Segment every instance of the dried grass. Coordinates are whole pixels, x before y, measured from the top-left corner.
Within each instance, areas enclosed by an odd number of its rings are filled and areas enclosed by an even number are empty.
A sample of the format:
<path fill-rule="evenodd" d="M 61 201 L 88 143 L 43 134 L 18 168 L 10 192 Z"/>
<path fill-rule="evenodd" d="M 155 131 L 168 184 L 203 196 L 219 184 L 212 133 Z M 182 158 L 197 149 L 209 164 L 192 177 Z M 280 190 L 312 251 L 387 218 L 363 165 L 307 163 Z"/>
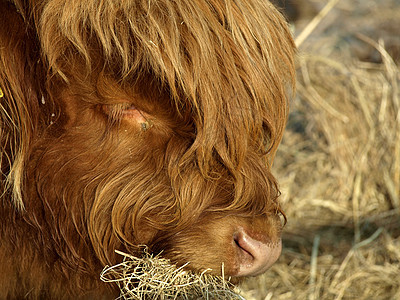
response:
<path fill-rule="evenodd" d="M 101 279 L 105 282 L 118 284 L 121 292 L 119 299 L 129 299 L 133 300 L 146 299 L 158 299 L 162 300 L 173 299 L 189 300 L 194 299 L 235 299 L 239 300 L 244 299 L 233 291 L 233 286 L 222 277 L 209 275 L 207 270 L 199 274 L 184 270 L 186 265 L 179 267 L 173 264 L 168 260 L 158 255 L 154 256 L 144 249 L 143 254 L 140 258 L 122 252 L 116 251 L 125 258 L 122 263 L 104 269 L 101 275 Z"/>
<path fill-rule="evenodd" d="M 282 256 L 269 272 L 258 278 L 249 280 L 241 287 L 243 296 L 248 300 L 283 299 L 400 299 L 400 72 L 396 49 L 400 49 L 400 42 L 387 47 L 384 34 L 380 35 L 383 13 L 388 12 L 394 26 L 400 25 L 400 4 L 394 0 L 379 1 L 382 12 L 377 9 L 375 1 L 339 1 L 335 14 L 343 16 L 329 19 L 329 26 L 321 23 L 327 30 L 309 34 L 301 45 L 298 63 L 298 75 L 297 98 L 293 100 L 289 125 L 277 155 L 275 167 L 281 185 L 283 206 L 288 218 L 288 224 L 284 231 Z M 354 13 L 365 13 L 364 17 L 360 15 L 343 17 L 345 8 Z M 376 32 L 366 35 L 371 28 L 376 28 Z M 359 51 L 360 47 L 375 55 Z M 368 30 L 364 30 L 363 24 L 368 24 Z M 387 32 L 396 31 L 390 27 Z"/>

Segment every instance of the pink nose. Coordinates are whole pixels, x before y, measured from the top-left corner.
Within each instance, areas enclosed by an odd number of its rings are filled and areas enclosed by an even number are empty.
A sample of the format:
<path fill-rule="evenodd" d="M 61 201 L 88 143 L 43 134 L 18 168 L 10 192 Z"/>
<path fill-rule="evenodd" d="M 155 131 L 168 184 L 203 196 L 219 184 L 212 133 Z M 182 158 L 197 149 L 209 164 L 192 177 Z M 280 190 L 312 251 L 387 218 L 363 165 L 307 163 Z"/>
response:
<path fill-rule="evenodd" d="M 276 242 L 263 242 L 253 238 L 248 235 L 245 230 L 241 228 L 236 232 L 234 236 L 234 240 L 236 244 L 238 252 L 239 270 L 236 276 L 242 277 L 243 276 L 256 276 L 262 274 L 274 264 L 281 254 L 282 244 L 280 239 Z"/>

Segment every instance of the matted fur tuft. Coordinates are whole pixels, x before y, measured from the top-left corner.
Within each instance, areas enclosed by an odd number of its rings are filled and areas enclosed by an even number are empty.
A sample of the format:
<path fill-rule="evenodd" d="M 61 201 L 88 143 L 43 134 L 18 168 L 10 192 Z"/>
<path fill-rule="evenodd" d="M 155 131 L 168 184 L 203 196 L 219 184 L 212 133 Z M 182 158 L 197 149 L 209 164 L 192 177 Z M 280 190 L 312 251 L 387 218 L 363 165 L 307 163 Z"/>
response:
<path fill-rule="evenodd" d="M 270 170 L 277 147 L 281 140 L 288 113 L 288 98 L 294 86 L 294 44 L 285 20 L 268 1 L 260 0 L 140 0 L 130 1 L 0 0 L 0 11 L 5 17 L 0 18 L 0 87 L 4 94 L 0 101 L 1 224 L 0 263 L 12 266 L 0 280 L 9 284 L 2 295 L 17 295 L 17 278 L 23 278 L 23 290 L 32 289 L 31 297 L 59 296 L 62 290 L 68 291 L 64 296 L 68 298 L 85 290 L 98 291 L 97 273 L 104 265 L 117 263 L 114 249 L 136 254 L 138 244 L 146 244 L 154 253 L 162 252 L 179 266 L 190 260 L 195 271 L 207 268 L 217 269 L 222 260 L 231 259 L 226 272 L 236 273 L 238 269 L 233 250 L 224 246 L 234 231 L 242 227 L 268 244 L 279 240 L 280 226 L 277 216 L 280 212 L 278 185 Z M 13 246 L 21 248 L 21 253 L 12 253 Z M 27 271 L 28 261 L 32 262 L 31 272 Z M 50 264 L 55 264 L 49 276 Z"/>

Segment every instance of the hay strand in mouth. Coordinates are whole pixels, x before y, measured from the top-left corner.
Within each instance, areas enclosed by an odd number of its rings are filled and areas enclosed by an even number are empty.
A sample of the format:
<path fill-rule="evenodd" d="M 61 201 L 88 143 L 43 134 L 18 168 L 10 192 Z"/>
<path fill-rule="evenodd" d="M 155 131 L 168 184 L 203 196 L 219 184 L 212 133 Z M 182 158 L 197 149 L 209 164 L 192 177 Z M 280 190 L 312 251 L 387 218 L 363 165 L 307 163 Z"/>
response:
<path fill-rule="evenodd" d="M 199 299 L 235 299 L 241 300 L 245 299 L 233 291 L 233 285 L 226 281 L 223 276 L 216 276 L 208 273 L 212 270 L 208 269 L 199 274 L 184 269 L 189 263 L 179 267 L 173 264 L 168 259 L 162 258 L 159 254 L 155 256 L 144 249 L 142 257 L 136 257 L 117 250 L 115 252 L 124 257 L 122 263 L 112 266 L 106 266 L 99 277 L 104 282 L 117 284 L 120 290 L 120 295 L 118 299 L 130 299 L 134 300 L 139 299 L 180 299 L 184 300 Z"/>

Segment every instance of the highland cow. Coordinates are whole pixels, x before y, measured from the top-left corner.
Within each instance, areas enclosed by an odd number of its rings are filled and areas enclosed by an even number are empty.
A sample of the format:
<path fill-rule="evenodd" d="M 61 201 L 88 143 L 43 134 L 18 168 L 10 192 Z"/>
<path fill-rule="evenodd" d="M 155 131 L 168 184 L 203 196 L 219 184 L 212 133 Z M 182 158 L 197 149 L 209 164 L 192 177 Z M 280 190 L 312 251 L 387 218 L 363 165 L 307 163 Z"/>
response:
<path fill-rule="evenodd" d="M 223 262 L 225 274 L 237 278 L 262 274 L 278 257 L 281 249 L 280 234 L 284 215 L 278 201 L 279 191 L 271 167 L 288 116 L 288 100 L 294 84 L 294 43 L 284 19 L 267 0 L 118 0 L 89 1 L 46 0 L 0 0 L 0 164 L 1 227 L 0 232 L 0 299 L 66 299 L 111 297 L 119 294 L 112 285 L 100 282 L 99 275 L 104 266 L 114 264 L 121 260 L 114 250 L 139 255 L 139 245 L 146 245 L 151 253 L 160 253 L 179 266 L 188 263 L 187 267 L 197 272 L 210 268 L 214 274 L 220 274 Z"/>

